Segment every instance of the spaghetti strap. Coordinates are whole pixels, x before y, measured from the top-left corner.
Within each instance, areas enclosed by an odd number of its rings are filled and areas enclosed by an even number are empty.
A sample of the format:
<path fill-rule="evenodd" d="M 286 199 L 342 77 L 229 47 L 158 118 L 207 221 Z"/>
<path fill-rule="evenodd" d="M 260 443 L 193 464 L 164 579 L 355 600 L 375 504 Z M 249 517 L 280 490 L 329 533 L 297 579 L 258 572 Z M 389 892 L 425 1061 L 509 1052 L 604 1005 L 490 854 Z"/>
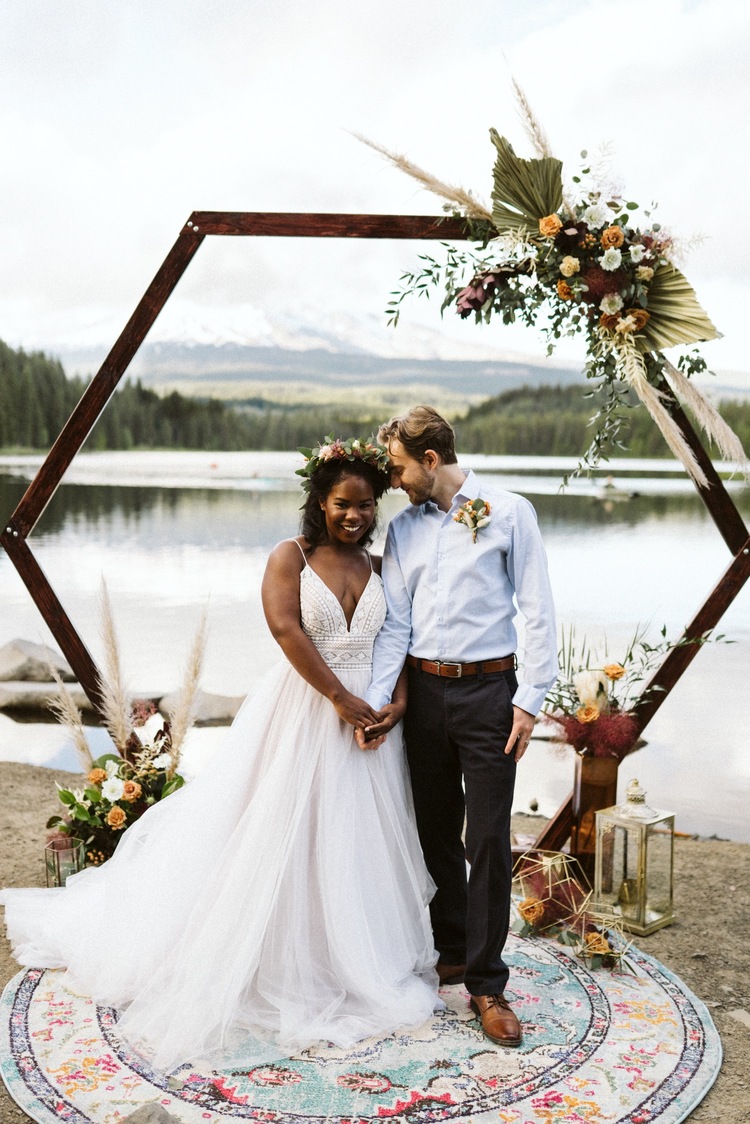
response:
<path fill-rule="evenodd" d="M 303 561 L 305 566 L 308 566 L 307 558 L 303 549 L 297 539 L 290 539 L 286 541 L 294 542 L 298 547 L 302 555 Z"/>
<path fill-rule="evenodd" d="M 370 553 L 366 548 L 365 552 L 367 556 L 370 568 L 370 571 L 372 574 L 373 570 L 372 559 Z"/>

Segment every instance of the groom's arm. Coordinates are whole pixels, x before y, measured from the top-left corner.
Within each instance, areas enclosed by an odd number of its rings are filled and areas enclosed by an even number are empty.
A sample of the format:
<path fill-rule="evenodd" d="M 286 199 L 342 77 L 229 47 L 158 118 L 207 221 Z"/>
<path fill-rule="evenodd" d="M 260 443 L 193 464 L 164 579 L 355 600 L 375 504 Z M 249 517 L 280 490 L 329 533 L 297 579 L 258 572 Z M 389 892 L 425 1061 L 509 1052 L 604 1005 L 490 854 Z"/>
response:
<path fill-rule="evenodd" d="M 372 680 L 364 697 L 374 709 L 379 710 L 390 702 L 409 649 L 411 634 L 411 616 L 412 604 L 399 561 L 396 539 L 391 525 L 388 530 L 382 563 L 382 572 L 387 608 L 386 619 L 374 642 Z"/>

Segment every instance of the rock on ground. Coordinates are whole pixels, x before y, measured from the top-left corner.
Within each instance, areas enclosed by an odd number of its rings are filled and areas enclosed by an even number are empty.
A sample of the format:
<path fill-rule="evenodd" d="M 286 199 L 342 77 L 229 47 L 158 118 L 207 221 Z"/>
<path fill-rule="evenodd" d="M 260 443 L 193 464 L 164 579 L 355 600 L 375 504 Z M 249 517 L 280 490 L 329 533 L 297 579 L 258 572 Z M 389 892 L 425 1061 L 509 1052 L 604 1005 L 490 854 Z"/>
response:
<path fill-rule="evenodd" d="M 15 680 L 46 682 L 54 681 L 49 668 L 50 664 L 56 669 L 64 681 L 74 681 L 74 675 L 68 663 L 61 654 L 48 647 L 21 639 L 15 639 L 0 647 L 0 681 Z"/>

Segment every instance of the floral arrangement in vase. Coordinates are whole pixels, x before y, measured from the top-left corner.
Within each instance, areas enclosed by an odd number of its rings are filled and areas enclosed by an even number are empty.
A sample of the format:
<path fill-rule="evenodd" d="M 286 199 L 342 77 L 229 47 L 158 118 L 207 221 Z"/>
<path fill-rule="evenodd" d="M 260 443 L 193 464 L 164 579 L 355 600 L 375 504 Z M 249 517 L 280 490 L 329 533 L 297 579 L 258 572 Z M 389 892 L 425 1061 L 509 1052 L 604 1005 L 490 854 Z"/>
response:
<path fill-rule="evenodd" d="M 142 815 L 148 807 L 178 790 L 185 782 L 178 771 L 184 738 L 194 722 L 200 676 L 205 652 L 206 618 L 201 619 L 186 663 L 180 694 L 170 722 L 158 713 L 153 703 L 132 699 L 125 686 L 111 606 L 106 587 L 102 582 L 101 597 L 101 628 L 104 645 L 104 670 L 99 679 L 104 724 L 117 752 L 108 752 L 94 759 L 91 755 L 80 712 L 56 671 L 51 667 L 60 694 L 50 707 L 70 732 L 85 774 L 84 786 L 66 788 L 58 785 L 58 795 L 65 812 L 50 818 L 46 828 L 55 836 L 82 838 L 85 844 L 87 865 L 99 865 L 112 855 L 125 829 Z"/>
<path fill-rule="evenodd" d="M 666 627 L 661 628 L 661 640 L 653 645 L 645 637 L 645 630 L 637 627 L 622 656 L 615 661 L 606 655 L 601 659 L 585 640 L 577 650 L 573 626 L 563 636 L 559 657 L 561 675 L 547 696 L 543 709 L 543 718 L 559 727 L 559 735 L 555 740 L 569 744 L 581 755 L 622 759 L 635 748 L 640 729 L 635 712 L 635 704 L 648 696 L 649 688 L 643 691 L 641 685 L 660 663 L 665 653 L 687 641 L 672 642 L 666 638 Z M 702 643 L 708 640 L 707 635 L 691 643 Z"/>

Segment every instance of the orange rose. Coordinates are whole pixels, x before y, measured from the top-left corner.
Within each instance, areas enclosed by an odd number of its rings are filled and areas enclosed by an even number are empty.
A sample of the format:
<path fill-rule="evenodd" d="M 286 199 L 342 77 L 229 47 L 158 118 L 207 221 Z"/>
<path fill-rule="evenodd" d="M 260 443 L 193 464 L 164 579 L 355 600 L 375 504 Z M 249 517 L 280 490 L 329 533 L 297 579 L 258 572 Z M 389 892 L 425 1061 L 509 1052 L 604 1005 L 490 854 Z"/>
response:
<path fill-rule="evenodd" d="M 557 214 L 552 214 L 539 219 L 539 231 L 544 237 L 553 238 L 559 233 L 563 225 L 562 221 Z"/>
<path fill-rule="evenodd" d="M 586 951 L 592 955 L 600 955 L 604 956 L 612 953 L 612 949 L 608 941 L 604 935 L 596 931 L 585 934 Z"/>
<path fill-rule="evenodd" d="M 558 296 L 563 300 L 573 300 L 573 291 L 566 281 L 562 279 L 558 279 L 556 288 Z"/>
<path fill-rule="evenodd" d="M 587 724 L 596 721 L 599 717 L 600 713 L 599 708 L 595 705 L 590 703 L 579 708 L 576 712 L 575 716 L 579 722 Z"/>
<path fill-rule="evenodd" d="M 634 308 L 630 309 L 627 309 L 625 315 L 632 318 L 635 324 L 634 331 L 640 331 L 647 324 L 650 319 L 650 313 L 644 309 L 640 308 Z"/>
<path fill-rule="evenodd" d="M 130 780 L 124 782 L 123 789 L 123 793 L 121 799 L 131 803 L 136 801 L 141 796 L 142 790 L 141 786 L 137 782 Z"/>
<path fill-rule="evenodd" d="M 624 241 L 624 233 L 619 225 L 611 225 L 603 231 L 600 239 L 601 245 L 605 248 L 617 248 L 621 247 Z"/>
<path fill-rule="evenodd" d="M 107 778 L 107 774 L 105 770 L 100 768 L 93 768 L 88 775 L 88 781 L 94 784 L 100 784 Z"/>
<path fill-rule="evenodd" d="M 106 818 L 106 823 L 114 830 L 119 830 L 124 827 L 126 819 L 126 815 L 123 809 L 115 804 L 110 810 Z"/>
<path fill-rule="evenodd" d="M 609 331 L 615 331 L 620 320 L 619 314 L 615 314 L 611 315 L 607 314 L 602 314 L 599 323 L 601 327 Z"/>
<path fill-rule="evenodd" d="M 625 669 L 620 663 L 614 663 L 603 666 L 604 673 L 610 680 L 615 681 L 621 679 L 626 673 Z"/>
<path fill-rule="evenodd" d="M 526 898 L 518 905 L 518 911 L 523 920 L 529 924 L 534 925 L 543 919 L 545 911 L 545 906 L 543 902 L 535 898 Z"/>

